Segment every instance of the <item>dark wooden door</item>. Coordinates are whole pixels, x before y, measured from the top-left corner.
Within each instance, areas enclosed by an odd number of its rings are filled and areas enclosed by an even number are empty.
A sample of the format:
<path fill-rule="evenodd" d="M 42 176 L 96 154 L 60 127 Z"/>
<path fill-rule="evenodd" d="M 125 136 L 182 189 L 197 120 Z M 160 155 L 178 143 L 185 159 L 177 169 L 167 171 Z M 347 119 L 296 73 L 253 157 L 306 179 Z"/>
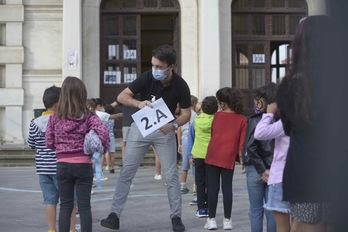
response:
<path fill-rule="evenodd" d="M 245 100 L 245 114 L 250 115 L 253 113 L 253 96 L 256 89 L 272 81 L 277 82 L 282 78 L 283 73 L 286 73 L 287 63 L 283 63 L 278 59 L 276 63 L 273 62 L 273 55 L 280 57 L 280 47 L 285 44 L 289 45 L 293 38 L 300 19 L 307 15 L 307 5 L 305 0 L 234 0 L 231 5 L 232 19 L 232 86 L 238 88 L 243 92 Z M 285 52 L 288 57 L 290 52 Z"/>
<path fill-rule="evenodd" d="M 119 93 L 123 90 L 144 71 L 151 69 L 151 51 L 162 44 L 170 44 L 178 51 L 178 58 L 180 53 L 179 32 L 179 26 L 178 22 L 180 6 L 177 0 L 103 0 L 101 4 L 100 24 L 100 96 L 107 104 L 115 101 Z M 116 137 L 122 137 L 122 128 L 121 119 L 115 122 L 115 133 Z M 177 70 L 180 70 L 180 61 L 178 61 L 178 66 Z M 115 113 L 120 112 L 120 108 L 116 108 Z"/>

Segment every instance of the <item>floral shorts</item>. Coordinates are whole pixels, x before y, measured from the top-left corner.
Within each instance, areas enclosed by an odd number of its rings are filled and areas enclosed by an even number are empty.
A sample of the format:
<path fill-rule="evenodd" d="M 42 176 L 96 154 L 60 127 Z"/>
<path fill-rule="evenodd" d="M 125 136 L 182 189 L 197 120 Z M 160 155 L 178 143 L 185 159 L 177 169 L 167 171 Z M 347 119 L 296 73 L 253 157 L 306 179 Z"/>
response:
<path fill-rule="evenodd" d="M 297 220 L 304 223 L 318 223 L 322 222 L 324 223 L 328 223 L 332 222 L 332 213 L 329 204 L 325 203 L 291 203 L 291 208 L 290 212 L 292 217 Z"/>

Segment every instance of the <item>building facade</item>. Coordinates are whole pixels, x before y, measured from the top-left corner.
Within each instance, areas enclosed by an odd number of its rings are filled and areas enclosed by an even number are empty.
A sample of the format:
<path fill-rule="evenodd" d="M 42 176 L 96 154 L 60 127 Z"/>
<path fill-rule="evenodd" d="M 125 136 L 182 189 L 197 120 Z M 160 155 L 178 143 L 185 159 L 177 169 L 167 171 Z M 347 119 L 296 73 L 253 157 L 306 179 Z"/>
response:
<path fill-rule="evenodd" d="M 139 74 L 151 67 L 151 50 L 161 44 L 170 44 L 175 47 L 178 53 L 178 64 L 176 70 L 188 83 L 192 93 L 202 100 L 204 96 L 213 95 L 220 87 L 233 86 L 241 89 L 246 97 L 246 105 L 250 104 L 253 91 L 258 87 L 271 81 L 278 82 L 286 71 L 286 62 L 291 50 L 289 45 L 299 20 L 306 15 L 326 14 L 325 0 L 100 0 L 0 0 L 0 144 L 24 144 L 29 124 L 34 115 L 34 109 L 43 108 L 42 98 L 43 90 L 53 85 L 60 86 L 66 76 L 71 75 L 81 78 L 87 86 L 88 97 L 101 97 L 108 102 L 115 100 L 118 93 Z"/>

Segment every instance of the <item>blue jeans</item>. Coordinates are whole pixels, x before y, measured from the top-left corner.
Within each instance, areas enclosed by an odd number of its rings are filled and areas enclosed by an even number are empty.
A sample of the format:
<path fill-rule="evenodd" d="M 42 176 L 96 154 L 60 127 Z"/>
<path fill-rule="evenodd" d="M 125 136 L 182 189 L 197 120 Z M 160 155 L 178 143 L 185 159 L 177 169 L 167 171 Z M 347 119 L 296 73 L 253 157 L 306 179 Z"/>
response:
<path fill-rule="evenodd" d="M 100 189 L 102 188 L 102 183 L 101 179 L 103 175 L 102 170 L 102 164 L 101 157 L 102 159 L 102 154 L 95 152 L 92 157 L 94 173 L 95 173 L 96 183 L 97 188 Z"/>
<path fill-rule="evenodd" d="M 81 227 L 81 231 L 86 232 L 92 232 L 92 221 L 91 206 L 90 202 L 91 198 L 91 191 L 93 179 L 93 169 L 91 164 L 83 163 L 71 163 L 57 162 L 57 174 L 58 188 L 60 199 L 59 227 L 59 232 L 69 232 L 70 226 L 70 220 L 74 204 L 74 193 L 76 188 L 77 203 L 78 209 L 80 216 Z"/>
<path fill-rule="evenodd" d="M 251 225 L 251 232 L 263 232 L 263 221 L 264 213 L 266 216 L 267 228 L 267 232 L 276 232 L 275 220 L 271 211 L 264 209 L 264 205 L 268 199 L 268 187 L 267 183 L 263 182 L 260 173 L 259 175 L 253 165 L 246 165 L 246 174 L 247 186 L 249 197 L 249 202 L 250 206 L 249 211 L 249 217 Z"/>

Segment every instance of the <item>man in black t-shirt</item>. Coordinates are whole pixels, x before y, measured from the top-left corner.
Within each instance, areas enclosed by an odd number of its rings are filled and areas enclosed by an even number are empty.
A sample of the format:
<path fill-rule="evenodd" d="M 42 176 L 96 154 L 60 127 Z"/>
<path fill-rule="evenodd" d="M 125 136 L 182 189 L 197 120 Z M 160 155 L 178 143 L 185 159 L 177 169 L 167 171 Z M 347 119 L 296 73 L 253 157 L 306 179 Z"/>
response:
<path fill-rule="evenodd" d="M 163 173 L 166 180 L 168 196 L 170 208 L 170 216 L 172 223 L 173 231 L 178 232 L 186 231 L 181 219 L 181 210 L 182 212 L 179 175 L 176 167 L 177 153 L 177 146 L 175 138 L 175 130 L 190 120 L 191 112 L 191 108 L 190 90 L 185 80 L 173 71 L 176 63 L 176 52 L 170 45 L 163 45 L 152 51 L 152 69 L 144 73 L 130 84 L 130 86 L 124 90 L 118 95 L 117 100 L 122 104 L 135 107 L 141 109 L 146 106 L 151 107 L 151 102 L 156 99 L 162 98 L 173 115 L 178 103 L 182 113 L 173 121 L 163 126 L 144 138 L 135 123 L 131 125 L 126 146 L 123 166 L 121 170 L 119 178 L 116 184 L 116 189 L 112 203 L 111 212 L 106 219 L 101 220 L 101 225 L 113 229 L 119 230 L 119 218 L 126 202 L 132 180 L 135 175 L 138 168 L 150 145 L 153 145 L 159 157 Z M 139 94 L 139 100 L 133 98 L 135 94 Z"/>

